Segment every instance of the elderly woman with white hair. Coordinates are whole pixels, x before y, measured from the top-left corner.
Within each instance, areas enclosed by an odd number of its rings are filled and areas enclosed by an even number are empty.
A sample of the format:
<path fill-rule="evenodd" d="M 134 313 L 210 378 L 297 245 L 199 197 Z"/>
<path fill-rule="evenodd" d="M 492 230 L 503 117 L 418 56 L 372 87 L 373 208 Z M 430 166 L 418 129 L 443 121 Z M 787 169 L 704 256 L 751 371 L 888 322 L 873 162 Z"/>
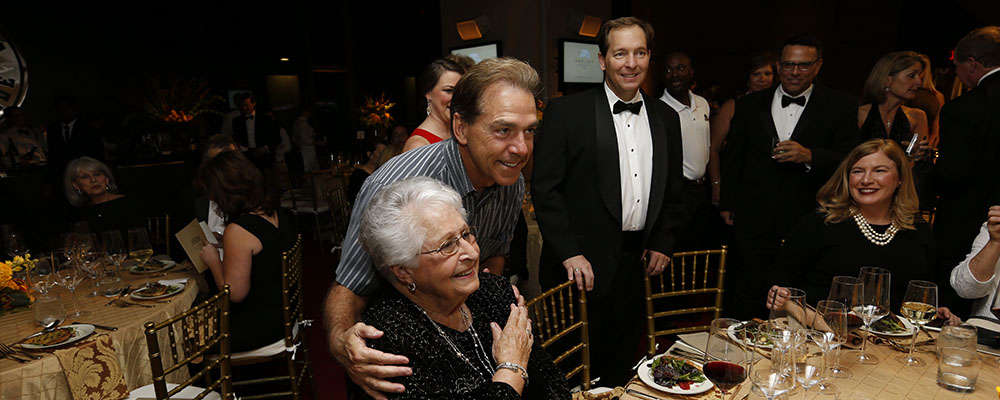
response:
<path fill-rule="evenodd" d="M 128 197 L 119 193 L 115 179 L 109 167 L 102 162 L 90 157 L 80 157 L 69 162 L 64 173 L 64 189 L 68 202 L 75 207 L 71 215 L 72 220 L 86 222 L 91 232 L 98 233 L 116 229 L 123 231 L 131 228 L 144 226 L 143 215 L 136 204 Z"/>
<path fill-rule="evenodd" d="M 476 242 L 475 228 L 468 226 L 459 193 L 432 178 L 415 177 L 396 182 L 377 193 L 363 214 L 360 231 L 360 241 L 371 257 L 379 274 L 388 282 L 373 298 L 362 320 L 384 332 L 381 338 L 369 341 L 369 346 L 384 352 L 407 356 L 413 375 L 389 379 L 403 385 L 406 392 L 386 394 L 394 398 L 518 399 L 522 398 L 569 399 L 568 385 L 562 373 L 539 344 L 534 342 L 523 298 L 514 294 L 509 282 L 488 273 L 479 273 L 479 248 Z"/>

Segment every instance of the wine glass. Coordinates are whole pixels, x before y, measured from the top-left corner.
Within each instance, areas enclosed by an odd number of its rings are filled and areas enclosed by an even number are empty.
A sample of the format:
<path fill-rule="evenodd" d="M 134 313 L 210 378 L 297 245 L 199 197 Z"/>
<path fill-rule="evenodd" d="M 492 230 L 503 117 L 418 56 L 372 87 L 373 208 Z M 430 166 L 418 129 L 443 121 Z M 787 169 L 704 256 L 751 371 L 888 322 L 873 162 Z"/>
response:
<path fill-rule="evenodd" d="M 803 329 L 807 327 L 806 318 L 807 314 L 806 309 L 806 292 L 800 289 L 788 287 L 782 287 L 774 292 L 774 296 L 781 298 L 772 300 L 772 304 L 780 304 L 782 305 L 771 309 L 769 320 L 769 329 L 774 329 L 787 328 L 793 330 Z"/>
<path fill-rule="evenodd" d="M 128 237 L 129 257 L 133 259 L 139 267 L 145 266 L 145 265 L 153 254 L 153 250 L 145 228 L 134 228 L 128 230 Z"/>
<path fill-rule="evenodd" d="M 102 253 L 93 250 L 89 250 L 81 253 L 77 267 L 85 273 L 85 278 L 89 278 L 93 287 L 93 290 L 87 293 L 87 297 L 94 297 L 100 294 L 100 282 L 98 278 L 102 272 L 104 262 L 104 258 Z"/>
<path fill-rule="evenodd" d="M 85 276 L 84 272 L 71 262 L 70 258 L 64 250 L 53 251 L 53 257 L 56 275 L 58 279 L 58 283 L 67 289 L 70 293 L 74 311 L 70 316 L 81 316 L 86 314 L 79 310 L 75 294 L 76 289 Z"/>
<path fill-rule="evenodd" d="M 747 377 L 747 372 L 750 366 L 751 356 L 742 345 L 729 340 L 728 336 L 730 331 L 734 331 L 735 337 L 746 337 L 745 325 L 738 320 L 726 318 L 717 318 L 712 321 L 704 357 L 703 373 L 720 391 L 724 399 L 728 391 L 740 385 Z"/>
<path fill-rule="evenodd" d="M 18 233 L 11 225 L 5 225 L 2 230 L 3 238 L 3 245 L 6 252 L 11 259 L 17 256 L 24 256 L 28 251 L 22 234 Z"/>
<path fill-rule="evenodd" d="M 35 291 L 42 295 L 47 295 L 50 288 L 56 283 L 53 260 L 51 253 L 46 255 L 45 255 L 38 260 L 35 267 L 29 271 L 30 282 Z"/>
<path fill-rule="evenodd" d="M 823 394 L 834 395 L 838 392 L 835 386 L 822 384 L 825 378 L 826 355 L 828 343 L 824 332 L 810 329 L 803 329 L 796 332 L 804 337 L 801 343 L 797 345 L 795 350 L 794 377 L 805 393 L 809 391 L 819 383 L 819 391 Z"/>
<path fill-rule="evenodd" d="M 936 315 L 937 311 L 937 285 L 932 282 L 920 280 L 912 280 L 908 283 L 908 287 L 901 308 L 901 314 L 917 327 L 913 335 L 909 352 L 906 356 L 899 357 L 905 366 L 922 366 L 927 365 L 925 361 L 919 358 L 914 357 L 913 353 L 917 337 L 922 326 L 933 319 Z"/>
<path fill-rule="evenodd" d="M 871 324 L 888 315 L 890 307 L 889 301 L 891 272 L 885 269 L 877 267 L 862 267 L 859 274 L 859 278 L 863 284 L 863 293 L 862 302 L 853 306 L 852 310 L 861 318 L 868 336 Z M 866 352 L 867 337 L 862 343 L 862 348 L 857 354 L 856 358 L 859 363 L 869 365 L 879 364 L 879 360 L 875 355 Z"/>
<path fill-rule="evenodd" d="M 841 344 L 846 343 L 849 334 L 859 329 L 863 324 L 862 318 L 853 311 L 854 307 L 863 303 L 864 289 L 863 283 L 858 277 L 844 276 L 835 276 L 832 281 L 828 299 L 842 303 L 846 308 L 847 312 L 845 316 L 846 325 L 842 336 L 839 332 L 834 332 L 837 334 Z M 840 347 L 838 346 L 833 357 L 833 365 L 830 371 L 830 376 L 840 379 L 848 379 L 853 377 L 853 373 L 849 369 L 841 368 L 839 361 L 840 359 Z"/>
<path fill-rule="evenodd" d="M 834 300 L 821 300 L 817 305 L 814 326 L 816 330 L 809 338 L 822 350 L 825 361 L 824 366 L 831 366 L 825 372 L 827 377 L 833 374 L 834 367 L 839 366 L 839 347 L 847 342 L 848 330 L 847 324 L 848 318 L 848 312 L 845 304 Z M 822 379 L 819 383 L 820 392 L 826 394 L 835 394 L 839 391 L 826 379 Z"/>
<path fill-rule="evenodd" d="M 101 283 L 115 283 L 121 281 L 120 272 L 121 264 L 128 255 L 128 251 L 118 230 L 112 230 L 101 233 L 101 241 L 103 246 L 103 250 L 110 262 L 110 265 Z"/>
<path fill-rule="evenodd" d="M 760 360 L 754 367 L 750 375 L 754 388 L 758 390 L 764 395 L 767 400 L 773 400 L 779 396 L 793 389 L 795 385 L 795 378 L 782 368 L 775 364 L 765 358 Z"/>

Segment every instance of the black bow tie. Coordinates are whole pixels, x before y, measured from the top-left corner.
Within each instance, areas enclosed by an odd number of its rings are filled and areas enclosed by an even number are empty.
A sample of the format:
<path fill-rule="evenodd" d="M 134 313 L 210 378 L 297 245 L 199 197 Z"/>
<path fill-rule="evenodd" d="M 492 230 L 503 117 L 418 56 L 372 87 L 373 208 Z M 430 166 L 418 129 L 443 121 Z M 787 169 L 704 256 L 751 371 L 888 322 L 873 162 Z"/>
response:
<path fill-rule="evenodd" d="M 613 111 L 614 114 L 618 114 L 624 111 L 628 111 L 636 115 L 638 115 L 642 107 L 643 103 L 642 101 L 631 103 L 625 103 L 619 100 L 614 104 Z"/>
<path fill-rule="evenodd" d="M 785 95 L 784 94 L 781 101 L 783 109 L 793 103 L 798 105 L 804 107 L 806 103 L 806 96 L 792 97 Z"/>

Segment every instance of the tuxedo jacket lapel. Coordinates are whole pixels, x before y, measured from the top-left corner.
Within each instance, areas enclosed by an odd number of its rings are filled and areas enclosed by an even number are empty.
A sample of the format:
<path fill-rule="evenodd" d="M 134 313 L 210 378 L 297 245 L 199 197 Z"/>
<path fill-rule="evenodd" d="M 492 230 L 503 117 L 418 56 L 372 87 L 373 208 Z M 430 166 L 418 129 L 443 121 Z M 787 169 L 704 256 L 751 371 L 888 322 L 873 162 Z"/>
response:
<path fill-rule="evenodd" d="M 596 171 L 598 171 L 598 187 L 602 198 L 608 210 L 614 216 L 620 227 L 622 220 L 621 189 L 617 137 L 613 120 L 608 109 L 607 98 L 603 86 L 594 90 L 594 101 L 595 135 Z"/>
<path fill-rule="evenodd" d="M 813 92 L 808 101 L 790 137 L 791 140 L 801 143 L 801 136 L 806 135 L 812 125 L 818 120 L 822 119 L 821 114 L 826 106 L 827 99 L 826 94 L 819 86 L 813 88 Z"/>
<path fill-rule="evenodd" d="M 771 109 L 772 101 L 761 101 L 760 106 L 759 115 L 766 133 L 771 138 L 779 138 L 776 128 L 774 118 Z M 774 92 L 777 90 L 777 86 L 774 87 L 768 90 L 772 93 L 767 98 L 772 100 Z"/>

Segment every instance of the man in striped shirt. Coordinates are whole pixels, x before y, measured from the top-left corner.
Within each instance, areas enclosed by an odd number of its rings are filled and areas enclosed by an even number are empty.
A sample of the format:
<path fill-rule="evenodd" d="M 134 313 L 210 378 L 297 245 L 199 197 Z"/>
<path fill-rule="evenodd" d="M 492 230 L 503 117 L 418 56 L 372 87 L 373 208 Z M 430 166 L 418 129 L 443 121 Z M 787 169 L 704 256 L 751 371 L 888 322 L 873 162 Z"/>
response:
<path fill-rule="evenodd" d="M 384 398 L 381 392 L 403 392 L 406 388 L 385 378 L 412 374 L 406 357 L 379 352 L 365 346 L 365 340 L 380 338 L 383 332 L 360 322 L 360 317 L 367 305 L 367 297 L 382 284 L 374 269 L 370 258 L 358 241 L 359 223 L 368 203 L 379 189 L 396 181 L 415 176 L 428 176 L 449 185 L 462 194 L 470 225 L 476 226 L 482 267 L 500 269 L 508 249 L 524 194 L 524 182 L 520 172 L 532 152 L 534 132 L 538 125 L 534 101 L 542 89 L 536 70 L 524 62 L 508 58 L 486 60 L 470 69 L 457 84 L 451 104 L 453 138 L 404 153 L 394 158 L 368 178 L 358 195 L 343 247 L 343 254 L 337 269 L 337 282 L 328 293 L 325 303 L 324 321 L 331 351 L 355 383 L 374 398 Z"/>

